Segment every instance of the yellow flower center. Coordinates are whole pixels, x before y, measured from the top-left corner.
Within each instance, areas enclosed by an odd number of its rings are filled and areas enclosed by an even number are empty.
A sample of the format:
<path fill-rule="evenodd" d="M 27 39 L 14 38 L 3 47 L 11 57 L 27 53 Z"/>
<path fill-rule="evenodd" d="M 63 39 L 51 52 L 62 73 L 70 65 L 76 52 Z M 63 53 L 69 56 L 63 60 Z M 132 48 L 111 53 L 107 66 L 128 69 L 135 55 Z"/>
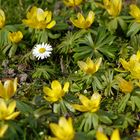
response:
<path fill-rule="evenodd" d="M 44 48 L 40 48 L 39 51 L 39 53 L 43 53 L 47 50 Z"/>

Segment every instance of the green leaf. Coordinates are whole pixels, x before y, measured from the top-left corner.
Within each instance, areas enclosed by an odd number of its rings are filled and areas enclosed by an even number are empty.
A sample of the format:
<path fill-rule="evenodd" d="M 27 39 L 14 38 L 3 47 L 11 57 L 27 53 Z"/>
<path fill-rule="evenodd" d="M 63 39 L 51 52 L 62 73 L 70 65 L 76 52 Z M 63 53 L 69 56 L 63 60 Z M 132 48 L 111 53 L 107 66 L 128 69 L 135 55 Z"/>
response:
<path fill-rule="evenodd" d="M 117 18 L 117 19 L 119 23 L 119 24 L 124 32 L 125 31 L 127 30 L 127 25 L 125 21 L 120 17 Z"/>
<path fill-rule="evenodd" d="M 51 75 L 53 76 L 55 72 L 53 68 L 49 66 L 45 65 L 46 66 L 40 66 L 36 67 L 36 68 L 32 76 L 32 78 L 40 78 L 49 79 Z"/>
<path fill-rule="evenodd" d="M 77 43 L 80 45 L 76 46 L 75 46 L 74 50 L 75 54 L 73 56 L 75 60 L 76 61 L 80 59 L 86 59 L 88 57 L 92 58 L 93 56 L 94 58 L 104 56 L 110 58 L 115 58 L 115 52 L 117 51 L 117 47 L 113 46 L 113 42 L 115 38 L 116 37 L 112 35 L 107 31 L 103 28 L 99 27 L 96 32 L 91 32 L 85 35 L 85 37 L 80 39 Z"/>
<path fill-rule="evenodd" d="M 91 120 L 94 127 L 96 130 L 98 128 L 99 120 L 99 118 L 97 114 L 95 113 L 93 113 L 92 116 Z"/>
<path fill-rule="evenodd" d="M 125 108 L 130 97 L 130 94 L 126 94 L 121 100 L 121 101 L 118 107 L 118 112 L 121 113 L 119 112 L 124 112 Z"/>
<path fill-rule="evenodd" d="M 107 26 L 109 30 L 109 31 L 114 32 L 116 31 L 114 30 L 116 30 L 118 26 L 118 22 L 117 18 L 115 18 L 111 20 L 107 25 Z"/>
<path fill-rule="evenodd" d="M 17 44 L 13 44 L 10 49 L 9 52 L 9 54 L 8 54 L 10 58 L 15 55 L 15 54 L 17 50 L 17 46 L 18 48 Z"/>
<path fill-rule="evenodd" d="M 129 27 L 127 34 L 127 36 L 133 36 L 139 32 L 140 28 L 140 23 L 139 23 L 133 22 L 135 23 L 132 23 Z"/>
<path fill-rule="evenodd" d="M 130 100 L 131 98 L 131 101 L 133 101 L 140 111 L 140 97 L 138 96 L 131 96 Z"/>
<path fill-rule="evenodd" d="M 101 116 L 100 115 L 99 120 L 104 123 L 109 125 L 112 124 L 112 120 L 107 116 Z"/>
<path fill-rule="evenodd" d="M 22 113 L 27 115 L 28 114 L 32 114 L 33 113 L 33 109 L 32 109 L 31 105 L 29 105 L 21 101 L 16 101 L 16 106 L 18 110 Z"/>

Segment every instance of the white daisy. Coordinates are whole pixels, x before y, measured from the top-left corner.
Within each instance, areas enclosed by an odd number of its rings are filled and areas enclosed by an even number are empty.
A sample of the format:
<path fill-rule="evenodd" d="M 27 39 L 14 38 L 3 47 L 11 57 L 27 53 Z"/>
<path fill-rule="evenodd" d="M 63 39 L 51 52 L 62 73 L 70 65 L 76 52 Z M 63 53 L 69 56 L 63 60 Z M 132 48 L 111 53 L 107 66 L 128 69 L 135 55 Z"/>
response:
<path fill-rule="evenodd" d="M 51 56 L 49 55 L 51 54 L 53 49 L 52 50 L 52 46 L 46 43 L 47 44 L 43 43 L 41 44 L 36 44 L 32 51 L 33 55 L 37 58 L 39 59 L 37 60 L 42 59 L 44 59 Z"/>

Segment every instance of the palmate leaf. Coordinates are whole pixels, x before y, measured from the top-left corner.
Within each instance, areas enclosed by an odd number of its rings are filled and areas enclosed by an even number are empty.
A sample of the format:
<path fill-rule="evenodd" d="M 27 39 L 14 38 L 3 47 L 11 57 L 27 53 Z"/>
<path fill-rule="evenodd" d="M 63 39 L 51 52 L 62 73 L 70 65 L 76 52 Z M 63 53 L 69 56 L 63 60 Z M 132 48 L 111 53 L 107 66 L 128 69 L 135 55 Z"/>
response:
<path fill-rule="evenodd" d="M 81 30 L 74 33 L 70 32 L 67 32 L 66 36 L 63 38 L 61 43 L 57 46 L 57 50 L 61 53 L 62 53 L 66 54 L 71 52 L 73 48 L 73 47 L 78 45 L 78 43 L 77 43 L 80 38 L 88 31 L 85 30 Z"/>
<path fill-rule="evenodd" d="M 117 50 L 116 46 L 113 46 L 113 42 L 115 38 L 116 37 L 112 35 L 103 28 L 98 28 L 97 32 L 91 32 L 87 34 L 86 35 L 84 38 L 79 40 L 78 42 L 79 46 L 76 46 L 74 49 L 75 55 L 74 53 L 74 58 L 76 61 L 80 59 L 84 59 L 88 57 L 93 57 L 93 56 L 95 57 L 104 56 L 108 58 L 115 58 L 115 53 Z"/>
<path fill-rule="evenodd" d="M 127 32 L 127 36 L 131 36 L 131 37 L 138 33 L 140 30 L 140 23 L 133 22 L 135 23 L 130 24 L 129 28 Z"/>
<path fill-rule="evenodd" d="M 125 108 L 130 97 L 130 94 L 126 94 L 122 99 L 118 107 L 118 112 L 121 113 L 119 112 L 124 112 Z"/>
<path fill-rule="evenodd" d="M 109 96 L 114 95 L 113 88 L 115 89 L 116 83 L 116 81 L 114 79 L 114 72 L 110 70 L 107 70 L 104 75 L 101 76 L 101 77 L 103 81 L 102 83 L 104 88 L 104 94 L 105 96 Z"/>
<path fill-rule="evenodd" d="M 135 108 L 135 105 L 140 111 L 140 97 L 138 96 L 131 96 L 130 101 L 131 99 L 132 105 L 132 109 L 134 112 Z"/>
<path fill-rule="evenodd" d="M 81 130 L 85 130 L 83 131 L 88 132 L 90 129 L 95 128 L 96 129 L 98 127 L 99 119 L 97 114 L 93 112 L 92 114 L 92 112 L 88 112 L 88 113 L 83 114 L 81 123 L 80 124 L 79 129 Z"/>
<path fill-rule="evenodd" d="M 40 66 L 36 68 L 32 76 L 32 78 L 41 78 L 48 79 L 55 74 L 55 71 L 52 67 L 48 66 L 44 65 L 46 66 Z"/>
<path fill-rule="evenodd" d="M 128 126 L 134 126 L 134 125 L 136 122 L 134 115 L 130 112 L 126 112 L 128 113 L 118 115 L 118 118 L 115 122 L 116 125 L 120 125 L 120 129 L 121 128 L 123 129 L 128 128 Z"/>
<path fill-rule="evenodd" d="M 140 50 L 140 34 L 138 34 L 132 37 L 131 38 L 130 42 L 132 47 L 133 48 L 135 53 L 139 50 Z"/>

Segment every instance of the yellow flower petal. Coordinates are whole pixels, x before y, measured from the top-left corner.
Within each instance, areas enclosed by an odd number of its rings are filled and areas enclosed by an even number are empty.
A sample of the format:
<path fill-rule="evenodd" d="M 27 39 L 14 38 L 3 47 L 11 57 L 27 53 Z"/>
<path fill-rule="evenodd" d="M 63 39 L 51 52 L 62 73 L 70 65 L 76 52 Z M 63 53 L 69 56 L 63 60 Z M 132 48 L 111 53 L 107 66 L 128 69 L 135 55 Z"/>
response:
<path fill-rule="evenodd" d="M 4 98 L 9 99 L 14 95 L 14 89 L 13 82 L 11 80 L 7 80 L 6 82 L 5 80 L 4 86 L 6 93 L 6 97 Z"/>
<path fill-rule="evenodd" d="M 46 15 L 47 13 L 46 18 L 46 23 L 49 23 L 51 21 L 52 17 L 52 12 L 51 11 L 47 11 Z"/>
<path fill-rule="evenodd" d="M 129 81 L 128 83 L 126 80 L 119 76 L 117 76 L 116 79 L 117 79 L 119 83 L 118 82 L 120 90 L 125 93 L 131 93 L 133 89 L 133 86 L 132 82 Z"/>
<path fill-rule="evenodd" d="M 77 6 L 81 4 L 82 0 L 63 0 L 64 4 L 67 6 L 73 6 L 71 7 Z"/>
<path fill-rule="evenodd" d="M 67 118 L 61 117 L 59 121 L 59 125 L 62 129 L 63 128 L 64 131 L 68 134 L 72 134 L 74 132 L 72 124 L 72 119 L 70 118 L 67 119 L 69 120 L 65 119 Z"/>
<path fill-rule="evenodd" d="M 108 140 L 107 136 L 101 132 L 97 131 L 99 132 L 96 132 L 96 139 L 99 140 Z"/>
<path fill-rule="evenodd" d="M 85 73 L 87 71 L 88 67 L 86 63 L 82 61 L 78 61 L 78 65 L 82 71 L 83 70 Z"/>
<path fill-rule="evenodd" d="M 20 42 L 23 37 L 23 36 L 22 32 L 18 31 L 17 32 L 13 32 L 11 33 L 10 31 L 8 36 L 9 38 L 12 43 L 16 43 Z"/>
<path fill-rule="evenodd" d="M 87 19 L 86 17 L 86 21 L 90 23 L 91 24 L 94 22 L 95 14 L 93 11 L 90 11 L 88 14 Z"/>
<path fill-rule="evenodd" d="M 89 105 L 90 100 L 85 96 L 81 94 L 80 94 L 79 98 L 81 102 L 84 106 L 88 107 Z"/>
<path fill-rule="evenodd" d="M 68 92 L 69 86 L 69 82 L 66 82 L 64 85 L 63 90 L 64 92 Z"/>
<path fill-rule="evenodd" d="M 10 114 L 14 112 L 16 105 L 16 101 L 11 101 L 13 102 L 9 103 L 9 105 L 7 109 L 8 109 L 8 113 Z"/>
<path fill-rule="evenodd" d="M 90 111 L 89 109 L 82 105 L 75 104 L 71 105 L 73 106 L 73 108 L 81 112 L 85 112 Z"/>
<path fill-rule="evenodd" d="M 75 0 L 75 5 L 77 6 L 84 0 Z"/>
<path fill-rule="evenodd" d="M 1 8 L 0 11 L 0 28 L 2 28 L 5 24 L 5 15 L 3 10 Z"/>
<path fill-rule="evenodd" d="M 8 128 L 8 125 L 2 125 L 0 128 L 0 137 L 1 139 L 4 135 L 4 134 Z"/>
<path fill-rule="evenodd" d="M 68 121 L 66 118 L 62 117 L 59 119 L 59 123 L 58 124 L 52 123 L 50 124 L 50 128 L 52 132 L 55 136 L 56 137 L 52 137 L 52 140 L 54 139 L 55 140 L 55 138 L 61 140 L 73 140 L 74 136 L 74 132 L 75 133 L 73 129 L 72 120 L 71 118 L 68 118 Z"/>
<path fill-rule="evenodd" d="M 54 90 L 58 91 L 62 90 L 62 87 L 59 81 L 55 80 L 53 81 L 52 82 L 51 86 L 52 90 Z"/>
<path fill-rule="evenodd" d="M 52 123 L 50 124 L 50 128 L 53 134 L 60 139 L 64 140 L 62 139 L 64 139 L 64 135 L 62 134 L 64 134 L 63 130 L 59 125 Z"/>
<path fill-rule="evenodd" d="M 55 97 L 56 96 L 52 97 L 48 97 L 44 96 L 44 99 L 50 102 L 55 102 L 59 100 L 59 98 Z"/>
<path fill-rule="evenodd" d="M 21 112 L 15 112 L 10 115 L 6 117 L 5 116 L 5 120 L 12 120 L 16 118 L 20 113 Z"/>
<path fill-rule="evenodd" d="M 0 97 L 5 98 L 3 99 L 7 98 L 6 92 L 4 87 L 2 83 L 1 82 L 0 80 Z"/>
<path fill-rule="evenodd" d="M 99 58 L 95 63 L 96 68 L 96 72 L 97 72 L 101 64 L 102 60 L 102 58 Z"/>
<path fill-rule="evenodd" d="M 112 134 L 111 136 L 111 140 L 120 140 L 119 130 L 117 129 L 115 129 Z"/>
<path fill-rule="evenodd" d="M 45 18 L 44 11 L 40 8 L 38 8 L 37 11 L 37 15 L 36 16 L 38 21 L 42 21 L 46 19 Z"/>
<path fill-rule="evenodd" d="M 49 92 L 50 94 L 52 90 L 48 87 L 46 86 L 43 87 L 43 91 L 46 95 L 50 95 Z"/>
<path fill-rule="evenodd" d="M 121 57 L 120 60 L 119 60 L 122 65 L 124 69 L 129 70 L 129 63 L 123 59 Z"/>
<path fill-rule="evenodd" d="M 138 5 L 131 4 L 130 7 L 130 15 L 136 19 L 136 21 L 139 21 L 140 19 L 140 9 L 136 6 Z"/>
<path fill-rule="evenodd" d="M 56 22 L 57 21 L 52 20 L 49 24 L 46 25 L 46 28 L 49 29 L 55 26 Z"/>
<path fill-rule="evenodd" d="M 93 101 L 95 106 L 98 107 L 100 103 L 101 99 L 101 95 L 97 92 L 95 92 L 91 97 L 91 101 Z"/>
<path fill-rule="evenodd" d="M 0 113 L 6 112 L 7 108 L 5 101 L 2 99 L 0 99 L 0 105 L 1 109 L 0 107 Z"/>

